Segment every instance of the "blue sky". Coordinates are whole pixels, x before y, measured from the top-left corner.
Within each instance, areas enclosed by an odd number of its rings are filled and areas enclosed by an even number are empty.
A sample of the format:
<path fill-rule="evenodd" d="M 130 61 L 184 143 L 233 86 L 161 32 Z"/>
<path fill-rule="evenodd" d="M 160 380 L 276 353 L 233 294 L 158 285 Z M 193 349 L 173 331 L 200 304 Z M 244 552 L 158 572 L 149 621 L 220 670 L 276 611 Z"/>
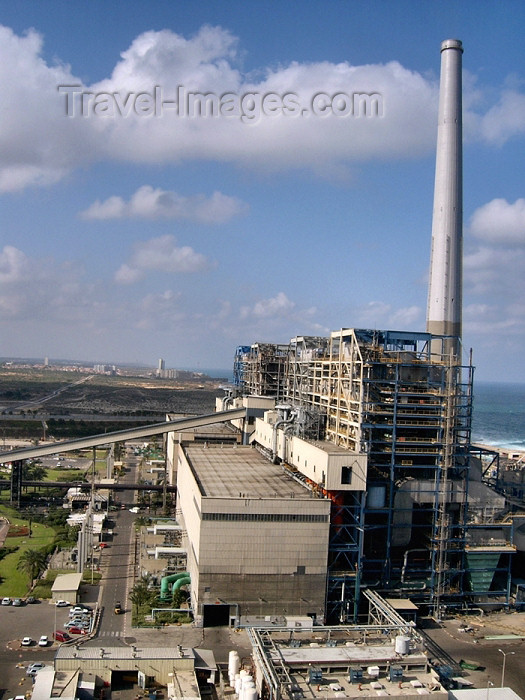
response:
<path fill-rule="evenodd" d="M 4 0 L 0 6 L 0 282 L 1 356 L 44 357 L 155 364 L 163 356 L 167 367 L 231 368 L 235 346 L 255 342 L 286 342 L 296 335 L 325 335 L 344 326 L 424 331 L 430 246 L 441 40 L 458 37 L 464 43 L 464 230 L 465 234 L 464 349 L 472 348 L 478 379 L 525 382 L 525 198 L 523 173 L 525 126 L 525 4 L 521 2 L 223 2 L 25 2 Z M 213 95 L 221 114 L 181 116 L 169 105 L 182 91 Z M 378 94 L 370 108 L 370 116 L 355 116 L 352 94 Z M 331 113 L 320 113 L 327 105 L 311 101 L 340 94 Z"/>

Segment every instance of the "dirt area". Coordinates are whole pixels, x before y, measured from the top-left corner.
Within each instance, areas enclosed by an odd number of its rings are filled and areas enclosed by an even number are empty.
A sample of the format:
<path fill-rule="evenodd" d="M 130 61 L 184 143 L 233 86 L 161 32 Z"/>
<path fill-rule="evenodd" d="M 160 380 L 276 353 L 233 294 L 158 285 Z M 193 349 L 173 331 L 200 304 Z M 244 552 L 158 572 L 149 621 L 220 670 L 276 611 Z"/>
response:
<path fill-rule="evenodd" d="M 72 372 L 21 371 L 0 369 L 0 412 L 4 415 L 17 415 L 34 416 L 36 420 L 46 416 L 100 415 L 130 415 L 176 413 L 203 413 L 215 411 L 215 396 L 222 396 L 223 392 L 219 387 L 224 381 L 201 378 L 185 381 L 156 379 L 150 376 L 128 376 L 84 375 Z"/>
<path fill-rule="evenodd" d="M 503 612 L 496 612 L 477 615 L 471 615 L 459 617 L 444 622 L 444 625 L 448 632 L 458 639 L 478 641 L 487 637 L 503 635 L 513 635 L 525 637 L 525 613 L 511 612 L 507 613 Z"/>
<path fill-rule="evenodd" d="M 213 411 L 215 406 L 215 397 L 224 394 L 213 385 L 199 390 L 191 387 L 154 388 L 147 386 L 104 386 L 87 383 L 69 388 L 55 400 L 51 399 L 45 403 L 47 413 L 64 415 L 95 413 L 125 415 L 140 413 L 152 413 L 161 414 L 166 412 L 185 413 L 204 413 Z"/>

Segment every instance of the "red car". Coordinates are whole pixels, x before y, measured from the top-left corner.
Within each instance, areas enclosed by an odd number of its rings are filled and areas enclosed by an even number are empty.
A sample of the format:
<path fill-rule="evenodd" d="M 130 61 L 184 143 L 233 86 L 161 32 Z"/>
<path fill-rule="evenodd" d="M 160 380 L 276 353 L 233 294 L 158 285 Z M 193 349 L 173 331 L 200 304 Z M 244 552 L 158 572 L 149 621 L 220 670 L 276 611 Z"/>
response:
<path fill-rule="evenodd" d="M 69 634 L 82 635 L 86 634 L 86 632 L 85 630 L 78 627 L 72 627 L 68 629 Z"/>
<path fill-rule="evenodd" d="M 71 639 L 70 635 L 66 632 L 59 630 L 58 629 L 54 635 L 54 639 L 59 642 L 65 642 Z"/>
<path fill-rule="evenodd" d="M 102 548 L 107 548 L 108 546 L 108 544 L 104 542 L 101 542 L 99 546 L 102 550 Z"/>

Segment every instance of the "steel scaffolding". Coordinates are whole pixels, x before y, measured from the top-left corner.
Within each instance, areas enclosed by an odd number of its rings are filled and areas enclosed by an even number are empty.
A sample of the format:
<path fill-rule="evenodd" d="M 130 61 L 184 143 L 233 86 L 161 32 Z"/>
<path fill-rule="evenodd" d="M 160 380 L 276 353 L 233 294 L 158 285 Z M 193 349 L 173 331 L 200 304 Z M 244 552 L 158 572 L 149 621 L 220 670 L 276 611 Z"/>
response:
<path fill-rule="evenodd" d="M 356 617 L 362 585 L 400 596 L 407 596 L 432 608 L 437 615 L 443 605 L 462 605 L 475 598 L 508 603 L 507 589 L 510 579 L 511 529 L 505 530 L 478 568 L 492 566 L 489 585 L 467 571 L 476 567 L 475 546 L 482 561 L 473 528 L 493 527 L 469 508 L 469 482 L 473 369 L 470 361 L 460 366 L 455 356 L 449 354 L 451 339 L 426 333 L 349 329 L 332 332 L 328 338 L 301 336 L 294 338 L 288 346 L 251 345 L 244 385 L 250 392 L 261 395 L 270 394 L 292 406 L 312 409 L 325 417 L 325 439 L 358 454 L 367 454 L 367 477 L 363 492 L 326 492 L 333 501 L 327 595 L 327 613 L 330 621 Z"/>

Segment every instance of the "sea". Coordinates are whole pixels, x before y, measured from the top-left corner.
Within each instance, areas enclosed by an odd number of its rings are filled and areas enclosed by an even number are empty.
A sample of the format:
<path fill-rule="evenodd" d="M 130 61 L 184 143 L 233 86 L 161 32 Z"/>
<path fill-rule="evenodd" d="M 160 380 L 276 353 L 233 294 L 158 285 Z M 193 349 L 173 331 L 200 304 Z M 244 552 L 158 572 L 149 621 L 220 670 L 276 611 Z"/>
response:
<path fill-rule="evenodd" d="M 498 383 L 475 381 L 473 395 L 472 443 L 480 444 L 515 451 L 525 451 L 525 384 Z"/>

